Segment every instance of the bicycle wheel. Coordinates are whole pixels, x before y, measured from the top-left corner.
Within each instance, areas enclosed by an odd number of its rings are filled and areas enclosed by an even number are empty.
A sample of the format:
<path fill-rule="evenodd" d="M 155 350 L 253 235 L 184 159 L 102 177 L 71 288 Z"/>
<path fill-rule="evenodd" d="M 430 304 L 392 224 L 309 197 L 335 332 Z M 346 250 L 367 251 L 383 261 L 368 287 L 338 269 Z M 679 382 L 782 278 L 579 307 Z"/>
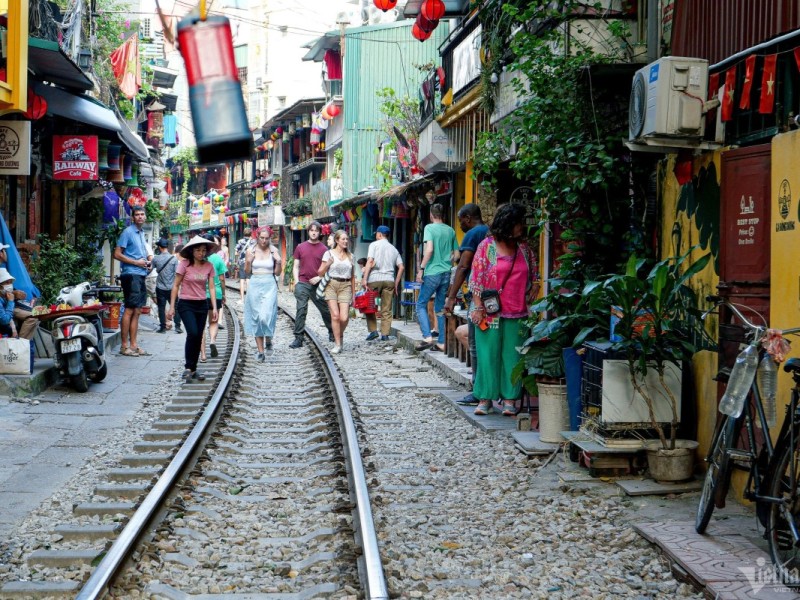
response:
<path fill-rule="evenodd" d="M 793 537 L 787 519 L 793 519 L 796 524 L 800 515 L 800 491 L 798 487 L 800 475 L 800 454 L 787 445 L 781 452 L 780 459 L 769 486 L 770 497 L 783 499 L 783 503 L 770 504 L 769 516 L 766 535 L 769 545 L 772 561 L 780 577 L 779 582 L 785 582 L 785 585 L 798 585 L 797 575 L 800 570 L 800 548 L 795 546 Z M 794 488 L 789 484 L 793 470 Z"/>
<path fill-rule="evenodd" d="M 716 504 L 723 501 L 728 491 L 732 466 L 727 449 L 733 447 L 739 419 L 732 418 L 725 414 L 719 425 L 709 454 L 707 470 L 696 514 L 695 528 L 698 533 L 702 534 L 706 529 Z"/>

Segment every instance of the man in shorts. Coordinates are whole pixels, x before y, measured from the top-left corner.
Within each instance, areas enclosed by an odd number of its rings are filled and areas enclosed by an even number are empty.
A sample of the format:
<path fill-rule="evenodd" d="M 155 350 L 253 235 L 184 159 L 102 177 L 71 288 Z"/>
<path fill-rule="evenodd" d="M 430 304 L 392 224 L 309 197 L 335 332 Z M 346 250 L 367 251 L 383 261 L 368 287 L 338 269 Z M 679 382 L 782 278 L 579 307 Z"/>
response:
<path fill-rule="evenodd" d="M 132 213 L 132 223 L 123 231 L 118 240 L 114 253 L 114 258 L 121 262 L 121 274 L 120 279 L 124 297 L 124 311 L 121 327 L 121 345 L 120 354 L 126 356 L 148 356 L 148 352 L 138 346 L 137 340 L 139 316 L 142 308 L 147 304 L 147 293 L 145 279 L 152 266 L 152 252 L 147 246 L 142 228 L 146 220 L 146 215 L 144 207 L 134 207 Z"/>

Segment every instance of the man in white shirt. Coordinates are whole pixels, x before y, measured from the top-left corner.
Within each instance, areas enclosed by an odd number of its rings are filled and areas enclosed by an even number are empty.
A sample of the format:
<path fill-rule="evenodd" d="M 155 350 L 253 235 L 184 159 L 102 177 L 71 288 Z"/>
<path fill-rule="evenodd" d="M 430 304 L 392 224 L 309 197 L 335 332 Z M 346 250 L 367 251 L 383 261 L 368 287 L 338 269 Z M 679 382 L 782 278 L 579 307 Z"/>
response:
<path fill-rule="evenodd" d="M 393 296 L 398 293 L 401 284 L 404 267 L 401 255 L 398 251 L 388 240 L 390 232 L 389 227 L 382 225 L 376 229 L 376 241 L 371 243 L 368 250 L 368 257 L 366 265 L 363 271 L 362 286 L 379 293 L 381 320 L 381 330 L 380 337 L 381 341 L 388 341 L 391 330 L 393 307 Z M 366 340 L 371 341 L 378 339 L 377 322 L 376 313 L 366 314 L 369 333 Z"/>

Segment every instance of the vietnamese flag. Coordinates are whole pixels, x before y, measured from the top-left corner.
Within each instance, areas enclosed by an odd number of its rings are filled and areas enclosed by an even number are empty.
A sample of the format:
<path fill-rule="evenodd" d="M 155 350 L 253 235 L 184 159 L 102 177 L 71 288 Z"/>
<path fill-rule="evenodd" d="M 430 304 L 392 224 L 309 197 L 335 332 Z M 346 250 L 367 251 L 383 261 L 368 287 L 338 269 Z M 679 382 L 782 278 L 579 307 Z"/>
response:
<path fill-rule="evenodd" d="M 709 76 L 708 93 L 708 101 L 716 97 L 719 89 L 719 73 L 714 73 Z"/>
<path fill-rule="evenodd" d="M 745 62 L 745 76 L 740 101 L 739 108 L 743 110 L 751 108 L 750 98 L 756 59 L 756 55 L 750 55 Z"/>
<path fill-rule="evenodd" d="M 732 66 L 726 73 L 725 82 L 725 95 L 722 101 L 721 116 L 721 121 L 730 121 L 733 116 L 736 70 L 736 66 Z"/>
<path fill-rule="evenodd" d="M 759 107 L 759 113 L 764 114 L 771 114 L 774 108 L 775 92 L 776 64 L 777 54 L 765 56 L 762 78 L 761 93 Z"/>

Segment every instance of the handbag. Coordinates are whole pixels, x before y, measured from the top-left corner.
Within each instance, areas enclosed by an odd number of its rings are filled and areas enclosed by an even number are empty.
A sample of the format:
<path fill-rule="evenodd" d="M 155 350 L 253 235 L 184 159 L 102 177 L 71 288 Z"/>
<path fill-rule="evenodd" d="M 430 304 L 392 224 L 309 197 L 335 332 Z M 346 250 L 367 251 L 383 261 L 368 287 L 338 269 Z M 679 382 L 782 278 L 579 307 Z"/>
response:
<path fill-rule="evenodd" d="M 324 295 L 325 289 L 330 281 L 330 276 L 328 271 L 322 277 L 320 281 L 317 286 L 316 293 L 317 298 L 324 300 Z"/>
<path fill-rule="evenodd" d="M 504 279 L 503 283 L 499 289 L 484 289 L 480 294 L 481 300 L 483 304 L 486 315 L 495 315 L 501 311 L 501 306 L 500 295 L 508 280 L 513 270 L 519 250 L 517 248 L 511 266 Z"/>

